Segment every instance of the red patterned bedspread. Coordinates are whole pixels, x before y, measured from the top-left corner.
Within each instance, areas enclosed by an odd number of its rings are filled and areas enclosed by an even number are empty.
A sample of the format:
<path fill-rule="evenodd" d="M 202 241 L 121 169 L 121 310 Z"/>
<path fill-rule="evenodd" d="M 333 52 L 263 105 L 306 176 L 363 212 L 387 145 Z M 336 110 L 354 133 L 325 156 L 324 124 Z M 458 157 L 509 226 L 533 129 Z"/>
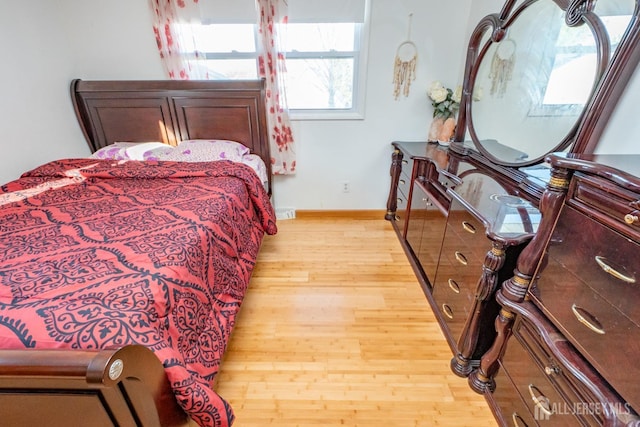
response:
<path fill-rule="evenodd" d="M 69 348 L 84 349 L 113 348 L 136 343 L 151 348 L 164 365 L 175 394 L 182 407 L 198 424 L 217 427 L 230 425 L 233 420 L 232 409 L 211 387 L 217 372 L 251 275 L 264 233 L 276 234 L 275 216 L 267 194 L 256 175 L 248 166 L 227 161 L 204 163 L 150 163 L 84 159 L 71 159 L 47 163 L 1 188 L 0 196 L 0 348 Z"/>

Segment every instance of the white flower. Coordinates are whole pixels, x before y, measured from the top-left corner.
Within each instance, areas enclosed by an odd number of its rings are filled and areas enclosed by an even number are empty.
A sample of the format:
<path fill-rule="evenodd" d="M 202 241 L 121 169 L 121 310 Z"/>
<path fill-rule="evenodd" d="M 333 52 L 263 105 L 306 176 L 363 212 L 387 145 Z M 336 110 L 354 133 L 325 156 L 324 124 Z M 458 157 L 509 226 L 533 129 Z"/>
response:
<path fill-rule="evenodd" d="M 431 91 L 429 96 L 430 96 L 432 100 L 436 103 L 440 103 L 446 100 L 448 95 L 448 93 L 447 89 L 443 87 L 438 87 L 440 88 L 435 88 Z"/>
<path fill-rule="evenodd" d="M 431 98 L 431 94 L 434 90 L 438 90 L 444 88 L 444 85 L 439 81 L 433 81 L 430 86 L 427 93 Z"/>
<path fill-rule="evenodd" d="M 444 87 L 440 81 L 434 81 L 430 86 L 427 93 L 429 97 L 432 101 L 432 105 L 434 109 L 433 116 L 445 118 L 454 117 L 459 108 L 462 92 L 462 87 L 456 88 L 455 94 L 451 89 Z"/>
<path fill-rule="evenodd" d="M 454 92 L 452 96 L 452 100 L 457 103 L 459 103 L 461 102 L 462 92 L 463 89 L 461 85 L 459 85 Z"/>

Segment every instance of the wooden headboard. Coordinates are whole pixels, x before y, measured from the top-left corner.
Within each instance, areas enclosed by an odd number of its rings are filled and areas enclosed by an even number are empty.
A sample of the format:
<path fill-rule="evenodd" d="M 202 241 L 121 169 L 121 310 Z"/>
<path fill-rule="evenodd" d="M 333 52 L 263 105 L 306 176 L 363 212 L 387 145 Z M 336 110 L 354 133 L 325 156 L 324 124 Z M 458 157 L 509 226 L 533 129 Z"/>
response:
<path fill-rule="evenodd" d="M 204 81 L 182 81 L 168 80 L 146 81 L 87 81 L 76 79 L 71 82 L 71 95 L 77 117 L 92 152 L 115 142 L 161 142 L 171 145 L 190 139 L 225 139 L 239 142 L 250 148 L 251 152 L 261 157 L 266 164 L 269 180 L 269 192 L 271 188 L 271 160 L 266 121 L 264 80 Z"/>

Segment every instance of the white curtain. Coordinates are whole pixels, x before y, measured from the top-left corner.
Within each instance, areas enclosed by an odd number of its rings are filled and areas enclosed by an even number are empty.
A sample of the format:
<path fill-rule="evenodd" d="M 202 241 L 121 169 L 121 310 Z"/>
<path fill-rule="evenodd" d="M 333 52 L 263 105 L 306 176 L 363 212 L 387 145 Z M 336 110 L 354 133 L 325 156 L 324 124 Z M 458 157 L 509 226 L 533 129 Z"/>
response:
<path fill-rule="evenodd" d="M 201 61 L 204 59 L 197 48 L 196 40 L 191 29 L 192 25 L 200 25 L 200 13 L 197 0 L 149 0 L 153 15 L 153 28 L 158 48 L 166 74 L 170 79 L 201 80 L 208 78 L 207 68 L 201 65 Z"/>
<path fill-rule="evenodd" d="M 259 34 L 257 50 L 258 56 L 258 75 L 266 80 L 266 99 L 267 123 L 270 141 L 272 170 L 274 174 L 293 174 L 296 168 L 295 149 L 288 113 L 284 83 L 285 63 L 285 56 L 281 48 L 281 35 L 287 23 L 287 4 L 285 0 L 254 0 L 254 23 L 256 11 Z M 154 21 L 153 27 L 159 51 L 167 76 L 171 79 L 186 79 L 193 80 L 209 78 L 207 67 L 202 63 L 205 59 L 198 47 L 198 41 L 194 34 L 192 27 L 202 25 L 201 11 L 198 0 L 150 0 Z M 222 22 L 246 22 L 248 8 L 245 0 L 227 9 L 220 6 Z M 214 5 L 208 4 L 204 14 L 215 15 Z M 228 13 L 239 13 L 238 21 Z"/>
<path fill-rule="evenodd" d="M 267 113 L 267 121 L 271 143 L 272 168 L 274 174 L 291 174 L 295 172 L 296 167 L 295 148 L 289 119 L 284 81 L 284 75 L 286 71 L 285 56 L 282 37 L 286 29 L 287 15 L 287 3 L 283 0 L 255 0 L 258 13 L 259 36 L 258 51 L 259 75 L 266 79 Z"/>

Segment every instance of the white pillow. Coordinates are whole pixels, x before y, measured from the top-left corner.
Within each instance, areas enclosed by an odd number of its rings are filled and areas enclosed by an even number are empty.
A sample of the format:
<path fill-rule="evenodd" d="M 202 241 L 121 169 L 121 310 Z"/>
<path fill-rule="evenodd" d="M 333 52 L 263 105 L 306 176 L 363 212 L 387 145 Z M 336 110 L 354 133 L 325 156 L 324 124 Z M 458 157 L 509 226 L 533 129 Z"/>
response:
<path fill-rule="evenodd" d="M 256 173 L 265 187 L 268 183 L 268 180 L 265 162 L 257 155 L 251 154 L 249 148 L 236 141 L 224 140 L 186 140 L 181 142 L 173 149 L 169 151 L 159 152 L 157 156 L 152 159 L 157 160 L 195 162 L 205 162 L 223 160 L 227 160 L 242 163 L 251 167 Z"/>
<path fill-rule="evenodd" d="M 222 160 L 227 160 L 241 162 L 244 156 L 250 154 L 249 148 L 235 141 L 223 140 L 204 140 L 186 140 L 181 142 L 172 150 L 159 156 L 158 160 L 194 162 L 204 162 Z"/>

